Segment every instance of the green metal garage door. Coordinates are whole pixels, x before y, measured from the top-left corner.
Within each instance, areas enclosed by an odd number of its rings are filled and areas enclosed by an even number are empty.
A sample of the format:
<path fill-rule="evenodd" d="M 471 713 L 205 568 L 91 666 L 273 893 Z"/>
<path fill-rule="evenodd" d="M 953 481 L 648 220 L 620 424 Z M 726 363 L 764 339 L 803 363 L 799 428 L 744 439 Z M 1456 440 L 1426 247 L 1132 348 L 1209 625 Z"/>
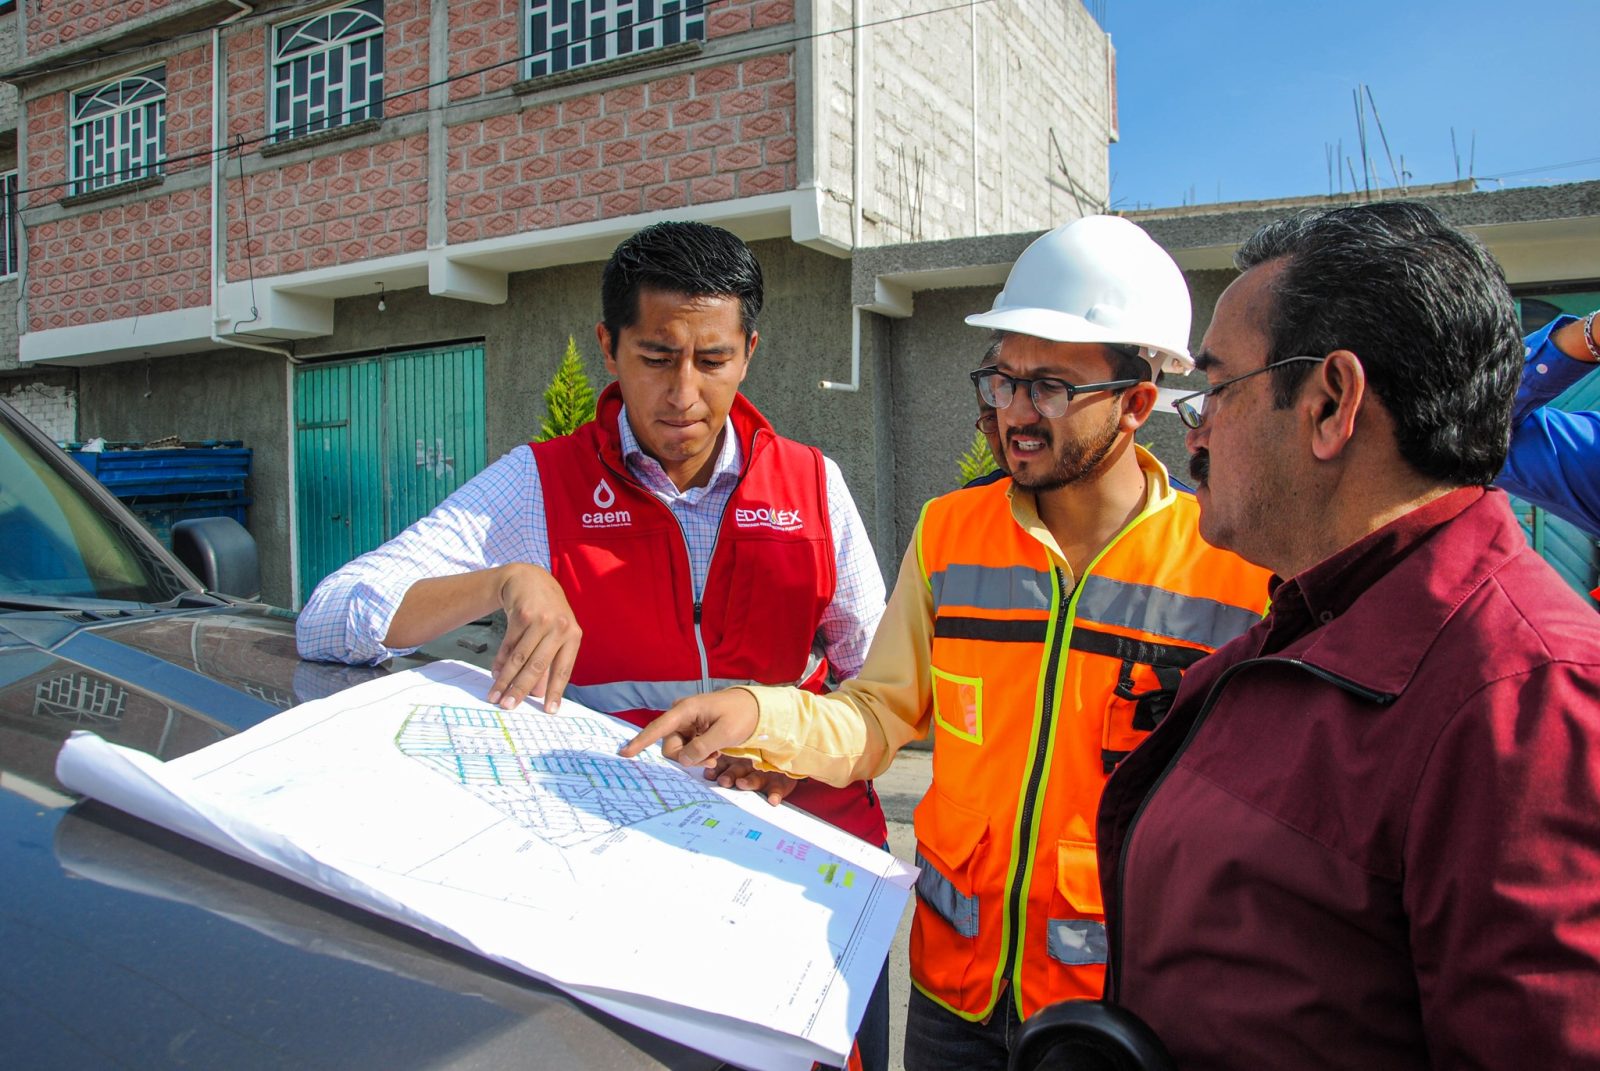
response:
<path fill-rule="evenodd" d="M 322 578 L 356 556 L 381 544 L 429 511 L 485 465 L 483 346 L 472 345 L 299 367 L 295 375 L 297 533 L 301 604 Z"/>

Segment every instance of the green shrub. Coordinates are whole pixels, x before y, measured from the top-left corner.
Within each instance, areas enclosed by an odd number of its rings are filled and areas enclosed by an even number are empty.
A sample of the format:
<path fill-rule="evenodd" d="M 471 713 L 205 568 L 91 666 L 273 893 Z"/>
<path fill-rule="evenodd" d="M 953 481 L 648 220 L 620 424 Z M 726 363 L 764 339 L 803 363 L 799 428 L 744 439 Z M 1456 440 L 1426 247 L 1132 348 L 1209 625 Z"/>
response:
<path fill-rule="evenodd" d="M 596 410 L 596 396 L 585 370 L 575 339 L 569 336 L 566 352 L 548 387 L 543 391 L 546 413 L 540 432 L 535 441 L 542 442 L 573 432 L 582 425 L 594 419 Z"/>
<path fill-rule="evenodd" d="M 963 486 L 973 480 L 997 469 L 998 465 L 990 450 L 987 439 L 981 431 L 975 430 L 971 445 L 959 461 L 959 486 Z"/>

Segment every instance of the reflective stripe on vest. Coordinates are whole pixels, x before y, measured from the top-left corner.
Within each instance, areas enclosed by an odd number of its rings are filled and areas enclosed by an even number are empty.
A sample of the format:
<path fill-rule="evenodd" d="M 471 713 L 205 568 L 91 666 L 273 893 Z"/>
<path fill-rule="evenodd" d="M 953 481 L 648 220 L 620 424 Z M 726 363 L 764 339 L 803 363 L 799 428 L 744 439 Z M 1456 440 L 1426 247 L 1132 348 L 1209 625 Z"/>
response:
<path fill-rule="evenodd" d="M 664 711 L 679 700 L 691 696 L 743 685 L 756 685 L 762 683 L 746 678 L 710 678 L 703 680 L 697 677 L 687 680 L 663 681 L 618 681 L 584 685 L 568 684 L 564 694 L 597 711 L 608 713 L 630 710 Z M 800 687 L 823 666 L 823 658 L 814 652 L 808 660 L 805 674 L 793 684 Z"/>
<path fill-rule="evenodd" d="M 713 678 L 703 683 L 700 678 L 682 681 L 620 681 L 587 685 L 568 685 L 564 694 L 594 710 L 609 713 L 628 710 L 642 710 L 665 711 L 679 699 L 729 687 L 757 683 L 746 679 Z"/>
<path fill-rule="evenodd" d="M 1050 919 L 1048 925 L 1047 950 L 1051 957 L 1064 964 L 1075 966 L 1107 963 L 1108 940 L 1104 923 L 1083 919 Z"/>
<path fill-rule="evenodd" d="M 936 912 L 963 937 L 975 937 L 979 931 L 979 903 L 976 897 L 966 896 L 918 851 L 915 856 L 916 865 L 921 869 L 914 885 L 918 898 Z"/>
<path fill-rule="evenodd" d="M 996 610 L 1015 609 L 1048 610 L 1051 605 L 1051 574 L 1022 566 L 989 566 L 969 564 L 953 564 L 929 575 L 935 607 L 954 605 Z"/>
<path fill-rule="evenodd" d="M 1092 575 L 1083 579 L 1077 602 L 1077 615 L 1102 624 L 1120 626 L 1160 635 L 1188 643 L 1215 648 L 1239 635 L 1260 620 L 1260 612 L 1206 598 L 1180 594 L 1143 584 Z"/>

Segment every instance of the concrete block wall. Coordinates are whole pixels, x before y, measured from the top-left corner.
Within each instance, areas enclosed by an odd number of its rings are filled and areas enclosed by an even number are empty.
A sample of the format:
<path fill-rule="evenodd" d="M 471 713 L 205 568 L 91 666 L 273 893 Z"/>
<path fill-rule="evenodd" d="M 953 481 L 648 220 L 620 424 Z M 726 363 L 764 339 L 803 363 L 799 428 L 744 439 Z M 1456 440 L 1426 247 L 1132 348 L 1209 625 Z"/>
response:
<path fill-rule="evenodd" d="M 210 164 L 206 158 L 182 160 L 210 144 L 210 48 L 206 44 L 164 56 L 167 81 L 167 165 L 161 187 L 143 194 L 75 205 L 60 203 L 69 193 L 69 111 L 71 94 L 155 65 L 143 62 L 83 82 L 72 88 L 48 92 L 25 102 L 27 160 L 24 187 L 36 191 L 20 198 L 22 211 L 41 220 L 27 229 L 26 293 L 29 331 L 73 326 L 200 306 L 210 303 L 208 275 L 210 231 L 209 198 L 199 171 Z"/>
<path fill-rule="evenodd" d="M 18 359 L 18 323 L 13 315 L 0 316 L 0 372 L 15 370 L 21 365 Z M 0 279 L 0 309 L 14 309 L 17 305 L 19 286 L 17 276 Z"/>
<path fill-rule="evenodd" d="M 221 352 L 184 355 L 104 365 L 79 371 L 78 437 L 147 442 L 173 434 L 186 441 L 216 438 L 239 439 L 252 450 L 252 471 L 245 493 L 252 498 L 245 523 L 259 546 L 264 600 L 283 606 L 292 595 L 289 579 L 288 499 L 293 485 L 287 477 L 288 437 L 285 430 L 290 371 L 281 357 L 233 348 Z M 217 374 L 224 362 L 227 374 Z"/>
<path fill-rule="evenodd" d="M 798 179 L 794 55 L 782 51 L 690 68 L 676 65 L 663 75 L 602 92 L 576 87 L 518 99 L 505 96 L 444 129 L 447 187 L 443 194 L 446 239 L 460 243 L 569 224 L 793 189 Z M 522 33 L 520 0 L 389 0 L 385 8 L 384 124 L 377 133 L 263 158 L 258 151 L 269 128 L 269 41 L 279 18 L 252 20 L 224 31 L 226 130 L 246 146 L 242 178 L 235 157 L 225 167 L 226 278 L 236 280 L 346 264 L 426 248 L 428 234 L 430 134 L 415 114 L 428 109 L 428 80 L 434 7 L 444 5 L 449 70 L 494 69 L 449 86 L 452 101 L 503 89 L 519 79 Z M 43 330 L 207 304 L 210 300 L 208 190 L 166 191 L 183 171 L 202 184 L 209 160 L 178 161 L 210 144 L 211 55 L 205 34 L 184 38 L 185 48 L 149 50 L 167 69 L 167 182 L 160 193 L 134 193 L 106 205 L 71 206 L 36 216 L 28 284 L 29 330 Z M 28 185 L 36 189 L 67 180 L 69 87 L 35 95 L 27 104 Z M 715 39 L 792 22 L 795 13 L 789 0 L 728 0 L 707 13 L 707 37 Z M 65 188 L 28 198 L 29 209 L 60 200 Z M 140 241 L 128 228 L 154 224 L 161 228 Z"/>
<path fill-rule="evenodd" d="M 15 64 L 20 54 L 19 21 L 14 12 L 0 16 L 0 68 L 10 67 Z M 18 125 L 19 109 L 19 99 L 15 87 L 5 83 L 0 83 L 0 136 L 11 140 Z M 8 163 L 4 169 L 9 170 L 12 164 Z"/>
<path fill-rule="evenodd" d="M 59 220 L 30 228 L 28 239 L 27 307 L 29 331 L 68 327 L 208 305 L 209 207 L 205 189 L 191 188 L 142 200 L 88 206 Z"/>
<path fill-rule="evenodd" d="M 473 0 L 467 3 L 451 3 L 448 17 L 448 37 L 452 44 L 447 70 L 452 79 L 446 90 L 449 101 L 460 102 L 508 88 L 522 78 L 523 72 L 517 60 L 522 53 L 523 30 L 520 5 L 513 0 Z M 483 73 L 462 77 L 473 70 Z"/>
<path fill-rule="evenodd" d="M 0 396 L 48 436 L 58 441 L 75 440 L 77 433 L 77 405 L 76 392 L 65 384 L 42 382 L 10 383 L 0 379 Z"/>
<path fill-rule="evenodd" d="M 391 133 L 407 128 L 404 117 L 427 108 L 427 93 L 405 91 L 428 83 L 431 6 L 429 0 L 390 0 L 385 5 L 384 131 L 392 135 L 386 139 L 358 138 L 275 157 L 258 155 L 271 124 L 269 101 L 270 41 L 280 18 L 231 31 L 225 37 L 227 131 L 247 145 L 245 176 L 226 180 L 227 278 L 232 281 L 349 263 L 426 248 L 428 138 L 424 132 L 394 138 Z M 238 167 L 229 167 L 224 174 L 238 175 Z"/>
<path fill-rule="evenodd" d="M 319 155 L 310 160 L 261 170 L 243 179 L 227 181 L 227 270 L 230 281 L 272 275 L 356 262 L 427 247 L 427 136 L 419 135 Z"/>
<path fill-rule="evenodd" d="M 448 128 L 446 217 L 450 242 L 457 243 L 556 226 L 794 189 L 797 181 L 796 91 L 793 53 L 783 52 L 673 73 L 639 84 L 532 104 L 522 110 Z"/>
<path fill-rule="evenodd" d="M 880 24 L 864 31 L 865 180 L 863 246 L 1048 228 L 1104 206 L 1108 191 L 1107 147 L 1113 131 L 1109 40 L 1079 0 L 1005 0 L 971 9 L 952 9 L 936 0 L 887 0 L 870 5 L 862 18 Z M 848 203 L 852 187 L 853 56 L 848 33 L 817 43 L 824 72 L 824 97 L 818 103 L 818 181 L 834 198 Z M 818 6 L 820 26 L 843 27 L 851 24 L 852 6 L 847 0 L 823 0 Z M 1070 190 L 1073 179 L 1082 188 L 1076 197 Z"/>
<path fill-rule="evenodd" d="M 30 54 L 36 54 L 130 24 L 181 6 L 181 0 L 122 0 L 113 4 L 97 0 L 18 0 L 30 7 L 27 23 L 27 49 Z"/>

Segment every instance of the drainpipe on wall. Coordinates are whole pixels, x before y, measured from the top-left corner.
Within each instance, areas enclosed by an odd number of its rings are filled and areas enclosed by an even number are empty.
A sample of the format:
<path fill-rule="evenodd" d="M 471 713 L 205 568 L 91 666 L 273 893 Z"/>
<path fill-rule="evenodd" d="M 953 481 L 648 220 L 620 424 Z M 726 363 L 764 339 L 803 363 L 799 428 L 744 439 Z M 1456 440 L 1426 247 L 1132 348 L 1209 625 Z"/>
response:
<path fill-rule="evenodd" d="M 211 119 L 213 135 L 210 210 L 212 246 L 211 253 L 211 339 L 215 344 L 271 353 L 285 358 L 286 437 L 285 454 L 290 486 L 286 497 L 290 600 L 296 608 L 299 600 L 297 526 L 297 508 L 292 475 L 296 467 L 294 426 L 293 371 L 296 359 L 287 348 L 268 345 L 221 334 L 217 329 L 225 320 L 220 307 L 221 290 L 226 275 L 226 240 L 222 208 L 223 187 L 222 170 L 226 137 L 223 95 L 222 28 L 253 14 L 254 9 L 242 0 L 228 0 L 237 10 L 211 28 L 212 65 L 212 102 Z"/>
<path fill-rule="evenodd" d="M 862 198 L 864 186 L 865 153 L 864 147 L 865 110 L 863 104 L 865 90 L 864 45 L 862 22 L 862 0 L 852 0 L 852 38 L 854 89 L 852 103 L 853 170 L 852 177 L 852 259 L 861 247 L 862 231 Z M 851 305 L 851 374 L 848 382 L 822 380 L 819 385 L 822 389 L 858 393 L 860 385 L 862 311 L 858 306 Z"/>

